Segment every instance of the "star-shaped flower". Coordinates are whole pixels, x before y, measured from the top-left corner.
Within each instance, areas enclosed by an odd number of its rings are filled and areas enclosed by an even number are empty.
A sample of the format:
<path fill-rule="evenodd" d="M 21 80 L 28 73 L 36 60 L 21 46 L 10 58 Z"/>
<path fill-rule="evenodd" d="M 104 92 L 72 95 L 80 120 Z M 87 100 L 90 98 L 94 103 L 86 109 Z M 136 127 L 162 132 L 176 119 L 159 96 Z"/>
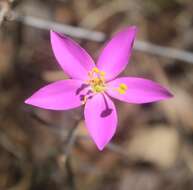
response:
<path fill-rule="evenodd" d="M 136 26 L 126 28 L 114 36 L 105 46 L 101 54 L 100 55 L 96 65 L 88 53 L 75 42 L 67 37 L 62 36 L 55 32 L 51 31 L 51 42 L 53 51 L 58 62 L 64 71 L 69 75 L 70 79 L 57 81 L 46 86 L 37 91 L 29 98 L 24 102 L 41 108 L 53 110 L 66 110 L 85 105 L 84 112 L 86 126 L 92 138 L 96 144 L 99 150 L 103 150 L 105 146 L 111 139 L 115 133 L 117 126 L 117 112 L 114 104 L 110 97 L 129 103 L 133 103 L 140 104 L 158 101 L 172 97 L 171 93 L 163 87 L 153 81 L 141 78 L 133 77 L 124 77 L 116 78 L 125 68 L 127 66 L 136 34 Z"/>

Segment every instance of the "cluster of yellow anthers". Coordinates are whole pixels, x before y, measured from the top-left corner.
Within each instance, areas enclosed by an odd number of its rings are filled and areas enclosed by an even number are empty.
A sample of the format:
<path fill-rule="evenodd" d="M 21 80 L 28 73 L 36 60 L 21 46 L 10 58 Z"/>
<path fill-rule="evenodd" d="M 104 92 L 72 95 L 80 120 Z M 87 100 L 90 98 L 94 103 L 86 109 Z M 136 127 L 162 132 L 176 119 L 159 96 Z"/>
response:
<path fill-rule="evenodd" d="M 89 84 L 91 88 L 91 91 L 94 93 L 101 93 L 105 91 L 105 73 L 104 71 L 100 71 L 97 67 L 95 67 L 88 73 L 89 79 L 87 82 L 87 84 Z M 85 104 L 88 98 L 87 95 L 85 95 L 82 101 L 82 104 Z"/>
<path fill-rule="evenodd" d="M 105 72 L 100 70 L 96 67 L 95 67 L 88 73 L 89 79 L 87 82 L 91 87 L 92 92 L 95 93 L 100 93 L 104 92 L 106 88 L 105 73 Z M 119 87 L 115 88 L 115 90 L 119 92 L 121 94 L 125 94 L 128 88 L 126 84 L 122 83 L 119 84 Z M 87 96 L 84 96 L 84 98 L 82 102 L 84 104 L 85 104 L 87 100 Z"/>
<path fill-rule="evenodd" d="M 90 84 L 92 92 L 96 93 L 100 93 L 105 91 L 105 73 L 104 71 L 100 71 L 97 67 L 95 67 L 87 74 L 89 75 L 89 79 L 88 83 Z"/>

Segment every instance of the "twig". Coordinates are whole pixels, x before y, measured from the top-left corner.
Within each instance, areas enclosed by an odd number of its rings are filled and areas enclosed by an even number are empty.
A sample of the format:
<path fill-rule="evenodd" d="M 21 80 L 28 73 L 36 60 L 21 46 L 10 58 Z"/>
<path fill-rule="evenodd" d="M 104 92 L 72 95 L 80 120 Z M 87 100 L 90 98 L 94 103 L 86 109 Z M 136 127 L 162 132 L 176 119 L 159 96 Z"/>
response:
<path fill-rule="evenodd" d="M 107 37 L 105 34 L 106 33 L 86 29 L 84 28 L 68 25 L 60 23 L 53 21 L 46 20 L 44 19 L 31 16 L 25 16 L 14 13 L 14 17 L 17 21 L 21 22 L 26 25 L 37 28 L 47 30 L 53 29 L 52 30 L 72 36 L 80 39 L 84 39 L 93 41 L 97 42 L 101 42 L 105 41 Z M 154 55 L 170 58 L 182 61 L 193 64 L 193 53 L 186 51 L 168 47 L 156 45 L 148 42 L 137 40 L 136 39 L 134 46 L 135 50 L 147 53 Z"/>
<path fill-rule="evenodd" d="M 76 132 L 78 126 L 79 120 L 78 123 L 73 127 L 69 129 L 71 130 L 66 130 L 67 134 L 65 139 L 64 142 L 64 149 L 62 150 L 62 154 L 59 155 L 58 159 L 58 163 L 62 171 L 62 172 L 66 171 L 67 179 L 67 184 L 69 188 L 69 190 L 75 190 L 76 188 L 75 177 L 72 166 L 71 159 L 71 154 L 72 149 L 77 137 Z M 37 120 L 40 121 L 41 121 L 42 124 L 47 125 L 45 126 L 50 125 L 46 122 L 42 122 L 43 121 L 41 118 Z M 37 116 L 36 119 L 38 118 Z"/>
<path fill-rule="evenodd" d="M 67 156 L 68 157 L 75 142 L 77 137 L 76 133 L 78 125 L 77 123 L 74 128 L 73 126 L 71 129 L 70 129 L 66 138 L 66 143 L 64 144 L 66 144 L 64 152 L 66 158 L 67 160 Z"/>
<path fill-rule="evenodd" d="M 78 123 L 68 131 L 68 133 L 67 137 L 65 141 L 65 146 L 63 158 L 63 164 L 65 164 L 65 166 L 67 174 L 67 179 L 68 185 L 70 190 L 75 190 L 76 188 L 75 180 L 75 176 L 73 170 L 71 162 L 71 158 L 70 154 L 73 146 L 75 142 L 77 137 L 76 133 L 79 121 L 78 122 Z"/>
<path fill-rule="evenodd" d="M 69 156 L 65 163 L 67 174 L 67 179 L 68 185 L 70 190 L 75 190 L 76 188 L 75 177 L 72 167 L 71 163 L 71 159 Z"/>
<path fill-rule="evenodd" d="M 79 122 L 74 126 L 76 127 L 71 128 L 69 132 L 66 128 L 65 134 L 66 138 L 65 143 L 66 144 L 63 156 L 62 157 L 62 162 L 65 163 L 68 157 L 71 152 L 73 146 L 77 139 L 77 138 L 81 140 L 90 140 L 92 139 L 88 136 L 82 135 L 81 136 L 76 134 L 77 130 L 78 123 L 81 121 L 77 121 Z M 108 149 L 118 154 L 127 158 L 128 158 L 128 155 L 126 154 L 124 149 L 120 146 L 114 143 L 110 142 L 107 146 Z M 54 126 L 50 123 L 46 121 L 36 114 L 32 112 L 33 113 L 29 115 L 38 122 L 39 122 L 44 125 L 49 127 L 53 127 Z M 54 129 L 54 133 L 59 134 L 61 133 L 55 130 Z M 58 126 L 56 127 L 55 127 L 52 129 L 60 128 L 62 127 Z M 64 137 L 64 134 L 63 135 Z"/>
<path fill-rule="evenodd" d="M 161 46 L 153 44 L 148 42 L 141 41 L 137 40 L 134 45 L 134 49 L 155 55 L 156 55 L 169 58 L 178 60 L 187 62 L 193 64 L 193 53 L 186 51 L 173 48 Z"/>
<path fill-rule="evenodd" d="M 22 160 L 23 159 L 23 155 L 21 151 L 18 150 L 18 149 L 12 141 L 11 143 L 8 137 L 7 138 L 5 133 L 4 135 L 2 131 L 1 130 L 0 139 L 0 146 L 5 149 L 5 150 L 11 154 L 16 158 L 19 160 Z"/>
<path fill-rule="evenodd" d="M 79 27 L 72 26 L 60 23 L 54 21 L 46 20 L 44 19 L 31 16 L 27 16 L 20 15 L 15 12 L 13 12 L 13 18 L 17 21 L 21 22 L 26 25 L 40 29 L 48 30 L 52 30 L 69 35 L 82 39 L 93 40 L 91 41 L 101 42 L 105 40 L 105 34 L 101 32 L 97 32 L 95 31 L 89 30 Z"/>

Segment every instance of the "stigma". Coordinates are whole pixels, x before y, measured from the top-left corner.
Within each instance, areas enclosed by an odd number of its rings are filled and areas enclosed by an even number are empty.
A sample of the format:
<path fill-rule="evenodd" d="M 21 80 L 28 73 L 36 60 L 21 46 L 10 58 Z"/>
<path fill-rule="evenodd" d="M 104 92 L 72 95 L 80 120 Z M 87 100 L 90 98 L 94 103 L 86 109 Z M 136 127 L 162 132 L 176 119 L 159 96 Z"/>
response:
<path fill-rule="evenodd" d="M 95 67 L 88 73 L 89 79 L 89 81 L 88 82 L 90 86 L 93 93 L 100 93 L 104 92 L 106 88 L 105 79 L 105 72 L 100 70 L 96 67 Z"/>

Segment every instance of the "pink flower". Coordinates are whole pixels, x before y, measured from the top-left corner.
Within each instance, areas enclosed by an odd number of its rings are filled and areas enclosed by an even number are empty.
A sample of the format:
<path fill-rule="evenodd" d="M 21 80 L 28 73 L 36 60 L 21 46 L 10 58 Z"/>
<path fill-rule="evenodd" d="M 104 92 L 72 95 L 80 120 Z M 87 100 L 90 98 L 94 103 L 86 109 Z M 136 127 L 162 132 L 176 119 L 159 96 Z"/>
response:
<path fill-rule="evenodd" d="M 129 27 L 116 34 L 105 46 L 101 54 L 100 55 L 96 65 L 88 53 L 75 42 L 69 38 L 61 36 L 55 32 L 51 31 L 51 42 L 53 51 L 58 62 L 62 68 L 70 77 L 70 79 L 58 81 L 43 87 L 26 100 L 25 103 L 45 109 L 58 110 L 65 110 L 75 108 L 85 104 L 84 114 L 86 126 L 90 134 L 97 146 L 99 150 L 103 150 L 105 146 L 111 139 L 115 133 L 117 125 L 117 114 L 115 106 L 110 97 L 112 97 L 128 103 L 133 103 L 140 104 L 158 101 L 172 97 L 172 94 L 160 85 L 152 81 L 146 79 L 134 77 L 124 77 L 116 78 L 126 67 L 130 57 L 133 44 L 136 34 L 136 27 Z"/>

